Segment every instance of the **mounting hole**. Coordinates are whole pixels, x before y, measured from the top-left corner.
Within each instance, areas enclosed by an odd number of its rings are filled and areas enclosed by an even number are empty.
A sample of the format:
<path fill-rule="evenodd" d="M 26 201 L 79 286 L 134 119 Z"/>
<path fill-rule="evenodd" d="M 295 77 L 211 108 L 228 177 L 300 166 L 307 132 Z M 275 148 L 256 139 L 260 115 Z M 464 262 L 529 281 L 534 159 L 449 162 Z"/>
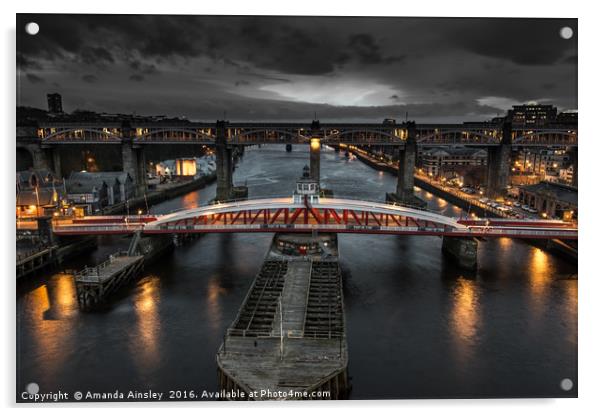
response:
<path fill-rule="evenodd" d="M 567 378 L 566 378 L 562 380 L 561 379 L 560 385 L 561 389 L 565 391 L 569 391 L 572 390 L 573 386 L 573 382 L 571 379 Z"/>
<path fill-rule="evenodd" d="M 37 383 L 33 382 L 31 383 L 29 383 L 26 387 L 26 392 L 33 395 L 38 393 L 39 391 L 39 386 Z"/>
<path fill-rule="evenodd" d="M 39 32 L 40 28 L 38 24 L 34 22 L 30 22 L 25 25 L 25 31 L 30 35 L 35 35 Z"/>
<path fill-rule="evenodd" d="M 567 27 L 562 27 L 559 32 L 561 37 L 562 38 L 567 40 L 572 38 L 573 36 L 573 30 L 571 27 L 565 26 Z"/>

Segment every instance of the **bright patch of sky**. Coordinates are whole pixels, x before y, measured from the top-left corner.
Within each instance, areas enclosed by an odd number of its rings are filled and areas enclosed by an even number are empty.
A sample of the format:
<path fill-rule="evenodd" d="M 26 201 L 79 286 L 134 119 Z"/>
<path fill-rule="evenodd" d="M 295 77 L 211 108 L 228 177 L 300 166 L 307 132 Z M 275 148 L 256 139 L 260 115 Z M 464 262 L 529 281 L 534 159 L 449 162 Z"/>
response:
<path fill-rule="evenodd" d="M 259 88 L 260 90 L 272 92 L 276 94 L 281 98 L 290 100 L 310 103 L 327 104 L 337 106 L 370 106 L 391 105 L 391 95 L 398 95 L 398 93 L 389 86 L 379 83 L 355 79 L 347 79 L 332 77 L 312 77 L 312 79 L 305 79 L 294 81 L 290 83 L 278 83 L 265 85 Z"/>

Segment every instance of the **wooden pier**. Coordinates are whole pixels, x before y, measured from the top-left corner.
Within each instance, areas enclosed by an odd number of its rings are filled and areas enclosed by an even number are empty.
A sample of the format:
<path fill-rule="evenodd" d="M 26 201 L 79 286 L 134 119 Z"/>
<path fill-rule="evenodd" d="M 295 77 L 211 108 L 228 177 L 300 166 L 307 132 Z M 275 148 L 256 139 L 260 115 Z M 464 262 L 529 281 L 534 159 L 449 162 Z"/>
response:
<path fill-rule="evenodd" d="M 243 303 L 236 318 L 226 334 L 217 355 L 219 384 L 222 390 L 233 399 L 243 400 L 340 399 L 346 397 L 350 388 L 347 373 L 347 354 L 341 274 L 336 251 L 336 235 L 326 235 L 318 237 L 276 235 L 273 245 Z M 313 254 L 291 255 L 291 247 L 296 242 L 305 254 L 311 246 Z M 286 244 L 280 244 L 279 238 L 286 240 Z"/>
<path fill-rule="evenodd" d="M 19 278 L 27 275 L 33 272 L 48 266 L 56 262 L 56 253 L 58 246 L 56 245 L 52 245 L 22 253 L 18 253 L 16 260 L 16 277 Z"/>
<path fill-rule="evenodd" d="M 108 297 L 122 287 L 131 283 L 137 278 L 145 263 L 153 262 L 169 249 L 173 248 L 174 242 L 173 236 L 169 235 L 154 237 L 143 237 L 140 232 L 135 232 L 131 240 L 128 250 L 116 253 L 110 256 L 108 260 L 94 267 L 86 267 L 74 275 L 78 302 L 81 309 L 85 311 L 93 310 L 106 301 Z"/>
<path fill-rule="evenodd" d="M 78 302 L 82 310 L 90 310 L 100 305 L 109 295 L 113 293 L 121 287 L 132 281 L 143 266 L 144 255 L 130 255 L 121 252 L 110 256 L 108 260 L 94 267 L 86 267 L 74 276 Z"/>

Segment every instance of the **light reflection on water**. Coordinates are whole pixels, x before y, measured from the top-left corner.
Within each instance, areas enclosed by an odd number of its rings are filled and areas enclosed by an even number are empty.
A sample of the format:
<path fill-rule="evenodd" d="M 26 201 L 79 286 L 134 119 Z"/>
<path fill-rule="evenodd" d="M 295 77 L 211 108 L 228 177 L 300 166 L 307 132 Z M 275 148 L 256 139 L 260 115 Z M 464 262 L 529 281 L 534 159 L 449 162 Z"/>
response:
<path fill-rule="evenodd" d="M 536 322 L 540 320 L 546 311 L 549 300 L 549 294 L 550 284 L 554 278 L 550 274 L 549 255 L 539 248 L 534 248 L 531 253 L 530 262 L 528 266 L 530 270 L 530 280 L 529 284 L 531 289 L 531 320 Z"/>
<path fill-rule="evenodd" d="M 160 361 L 160 344 L 159 339 L 161 332 L 161 322 L 159 312 L 159 307 L 161 300 L 160 281 L 158 276 L 148 276 L 139 282 L 137 289 L 133 296 L 133 307 L 136 317 L 136 330 L 130 334 L 130 344 L 133 356 L 141 372 L 144 372 L 150 369 L 154 369 Z"/>
<path fill-rule="evenodd" d="M 353 398 L 440 397 L 540 394 L 551 396 L 559 394 L 557 374 L 576 378 L 577 280 L 566 278 L 577 273 L 577 267 L 526 243 L 509 239 L 479 241 L 479 269 L 471 275 L 457 269 L 441 255 L 441 240 L 434 237 L 363 236 L 341 235 L 340 240 L 342 264 L 346 270 L 344 284 L 351 374 L 353 378 Z M 24 285 L 17 297 L 19 354 L 18 367 L 19 386 L 38 379 L 45 390 L 80 386 L 112 388 L 115 384 L 166 389 L 216 388 L 215 355 L 227 326 L 232 322 L 269 245 L 271 235 L 208 235 L 183 246 L 146 269 L 143 280 L 115 295 L 105 311 L 86 314 L 79 312 L 71 275 L 37 276 Z M 295 146 L 291 154 L 276 146 L 248 149 L 233 175 L 236 184 L 248 183 L 250 198 L 274 195 L 287 195 L 307 160 L 306 147 Z M 389 174 L 382 175 L 358 161 L 324 148 L 322 155 L 323 182 L 339 196 L 383 200 L 386 192 L 394 191 L 396 178 Z M 213 198 L 216 184 L 153 207 L 153 213 L 168 212 L 175 209 L 195 207 Z M 416 194 L 429 202 L 430 208 L 457 218 L 465 212 L 420 189 Z M 119 240 L 103 239 L 97 252 L 110 253 Z"/>
<path fill-rule="evenodd" d="M 199 203 L 197 195 L 194 193 L 188 193 L 182 197 L 182 208 L 190 209 L 198 207 Z"/>
<path fill-rule="evenodd" d="M 68 336 L 73 332 L 77 320 L 71 319 L 79 313 L 72 275 L 66 274 L 56 274 L 49 279 L 47 283 L 39 286 L 26 295 L 27 307 L 20 319 L 25 317 L 32 326 L 31 331 L 32 336 L 28 339 L 36 357 L 44 357 L 43 378 L 50 377 L 57 372 L 68 362 L 72 339 Z M 17 331 L 21 331 L 18 326 Z"/>
<path fill-rule="evenodd" d="M 222 311 L 221 298 L 227 294 L 227 290 L 221 286 L 217 276 L 213 276 L 209 278 L 207 289 L 207 318 L 213 330 L 218 331 L 220 327 L 219 323 L 222 319 Z"/>
<path fill-rule="evenodd" d="M 475 281 L 460 276 L 455 282 L 452 293 L 453 301 L 453 305 L 450 316 L 450 329 L 453 335 L 459 359 L 463 362 L 470 359 L 472 355 L 472 347 L 478 342 L 479 310 L 478 287 Z"/>

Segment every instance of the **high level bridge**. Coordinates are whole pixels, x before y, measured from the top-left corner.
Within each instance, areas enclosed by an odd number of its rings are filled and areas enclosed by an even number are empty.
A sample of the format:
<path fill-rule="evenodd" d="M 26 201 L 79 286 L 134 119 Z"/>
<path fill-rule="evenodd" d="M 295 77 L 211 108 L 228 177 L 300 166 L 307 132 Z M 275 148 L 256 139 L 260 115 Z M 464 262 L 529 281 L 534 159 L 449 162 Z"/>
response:
<path fill-rule="evenodd" d="M 17 147 L 29 152 L 34 168 L 52 169 L 60 176 L 61 169 L 60 148 L 72 145 L 115 145 L 121 147 L 122 170 L 128 172 L 138 186 L 138 195 L 146 191 L 146 152 L 151 148 L 160 146 L 193 145 L 214 146 L 217 160 L 217 199 L 223 201 L 232 199 L 233 147 L 257 144 L 277 143 L 284 144 L 309 144 L 311 176 L 319 181 L 320 149 L 322 144 L 337 145 L 367 145 L 394 146 L 399 149 L 399 177 L 396 194 L 399 202 L 409 203 L 413 200 L 414 170 L 418 146 L 474 146 L 488 148 L 488 169 L 487 192 L 491 198 L 505 194 L 510 168 L 510 152 L 513 147 L 560 147 L 569 149 L 574 169 L 573 182 L 577 182 L 577 159 L 578 133 L 576 126 L 558 126 L 542 128 L 518 127 L 509 123 L 417 124 L 413 122 L 397 123 L 321 123 L 316 120 L 310 123 L 283 123 L 275 122 L 253 123 L 233 123 L 218 121 L 214 123 L 194 122 L 137 122 L 133 120 L 118 123 L 102 122 L 70 123 L 48 122 L 28 127 L 20 125 L 17 129 Z"/>
<path fill-rule="evenodd" d="M 189 143 L 214 145 L 222 133 L 228 143 L 234 145 L 266 144 L 271 143 L 300 144 L 309 144 L 312 138 L 318 138 L 325 144 L 388 145 L 402 146 L 410 135 L 410 130 L 415 128 L 415 137 L 418 144 L 443 146 L 454 145 L 493 146 L 501 144 L 503 136 L 503 125 L 488 123 L 436 124 L 390 123 L 321 123 L 315 120 L 311 123 L 287 123 L 275 122 L 253 123 L 198 122 L 106 123 L 97 122 L 77 123 L 42 123 L 35 129 L 35 137 L 47 145 L 90 144 L 111 144 L 129 141 L 141 145 L 166 144 L 184 144 Z M 525 127 L 513 127 L 511 133 L 511 142 L 513 146 L 576 146 L 578 133 L 576 126 L 559 126 L 545 128 Z"/>

